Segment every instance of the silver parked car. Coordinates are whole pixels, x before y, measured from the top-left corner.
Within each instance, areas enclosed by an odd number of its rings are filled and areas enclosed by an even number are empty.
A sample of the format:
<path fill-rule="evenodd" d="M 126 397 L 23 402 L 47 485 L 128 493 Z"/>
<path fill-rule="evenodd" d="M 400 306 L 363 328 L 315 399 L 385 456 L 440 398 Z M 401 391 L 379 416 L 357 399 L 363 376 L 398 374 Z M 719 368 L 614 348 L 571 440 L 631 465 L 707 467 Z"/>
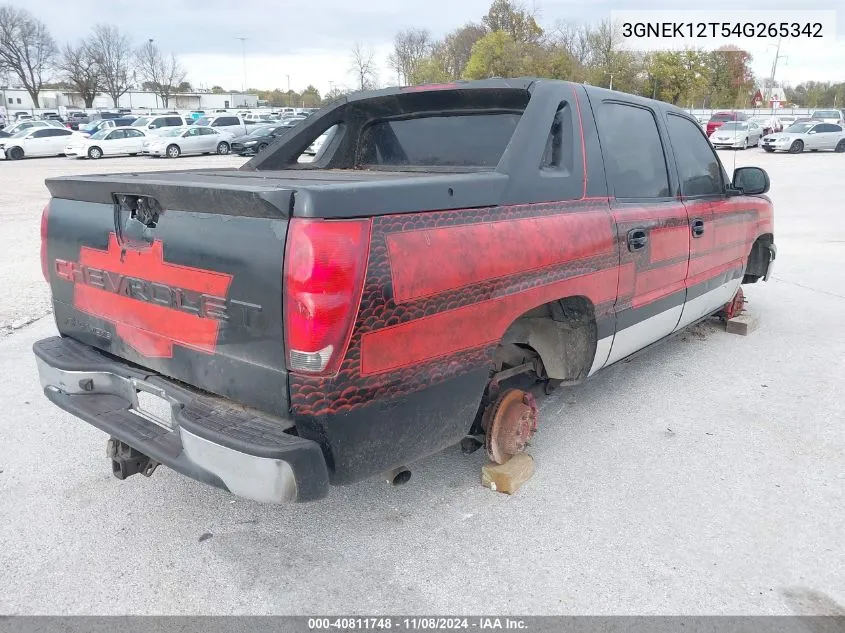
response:
<path fill-rule="evenodd" d="M 762 141 L 762 147 L 766 152 L 785 151 L 792 153 L 800 153 L 806 150 L 814 151 L 825 150 L 832 150 L 838 152 L 845 152 L 845 131 L 842 126 L 835 124 L 809 121 L 807 122 L 795 123 L 780 133 L 765 136 Z"/>
<path fill-rule="evenodd" d="M 745 149 L 749 147 L 758 145 L 763 134 L 763 128 L 754 121 L 729 121 L 724 123 L 713 132 L 710 137 L 710 141 L 715 148 L 728 148 Z"/>
<path fill-rule="evenodd" d="M 169 158 L 176 158 L 183 154 L 229 154 L 231 136 L 211 127 L 194 125 L 189 127 L 168 129 L 155 136 L 150 137 L 144 142 L 143 153 L 153 156 L 165 156 Z"/>

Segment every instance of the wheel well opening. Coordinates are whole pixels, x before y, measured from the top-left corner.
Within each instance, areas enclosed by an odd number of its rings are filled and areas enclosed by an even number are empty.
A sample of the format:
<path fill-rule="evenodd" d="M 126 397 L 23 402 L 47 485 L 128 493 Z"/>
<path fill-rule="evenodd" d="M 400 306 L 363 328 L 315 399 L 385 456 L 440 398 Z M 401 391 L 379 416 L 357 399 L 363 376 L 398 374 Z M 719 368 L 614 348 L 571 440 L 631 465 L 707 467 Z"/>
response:
<path fill-rule="evenodd" d="M 769 265 L 770 257 L 770 247 L 774 242 L 772 234 L 768 233 L 759 236 L 752 246 L 749 256 L 745 274 L 743 279 L 743 283 L 755 283 L 764 276 Z"/>
<path fill-rule="evenodd" d="M 517 318 L 506 331 L 494 356 L 495 371 L 499 371 L 530 362 L 537 364 L 538 378 L 569 382 L 578 382 L 586 378 L 592 365 L 597 343 L 597 332 L 594 307 L 591 301 L 583 296 L 571 296 L 547 303 L 532 309 Z"/>

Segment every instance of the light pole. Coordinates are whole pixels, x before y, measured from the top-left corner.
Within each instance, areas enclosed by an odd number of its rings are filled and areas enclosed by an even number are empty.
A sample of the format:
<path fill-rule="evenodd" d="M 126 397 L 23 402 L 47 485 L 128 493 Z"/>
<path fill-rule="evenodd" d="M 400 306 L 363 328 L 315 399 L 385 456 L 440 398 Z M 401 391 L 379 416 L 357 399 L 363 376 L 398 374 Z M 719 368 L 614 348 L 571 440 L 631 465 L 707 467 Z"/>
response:
<path fill-rule="evenodd" d="M 243 82 L 242 89 L 243 93 L 246 93 L 247 87 L 247 69 L 245 51 L 245 41 L 249 38 L 243 37 L 234 38 L 240 40 L 242 45 L 242 51 L 243 73 Z"/>

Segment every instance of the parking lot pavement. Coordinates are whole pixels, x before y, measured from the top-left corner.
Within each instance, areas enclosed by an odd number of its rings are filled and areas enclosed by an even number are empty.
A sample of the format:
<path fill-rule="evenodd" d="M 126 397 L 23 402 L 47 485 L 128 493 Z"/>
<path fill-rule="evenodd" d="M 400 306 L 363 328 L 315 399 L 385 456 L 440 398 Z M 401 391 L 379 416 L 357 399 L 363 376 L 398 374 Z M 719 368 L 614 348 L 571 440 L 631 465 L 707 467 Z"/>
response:
<path fill-rule="evenodd" d="M 145 157 L 120 157 L 95 160 L 75 160 L 62 157 L 29 159 L 18 161 L 0 160 L 0 237 L 2 244 L 0 251 L 0 288 L 4 289 L 0 303 L 0 338 L 49 312 L 49 295 L 42 276 L 39 257 L 40 235 L 40 214 L 50 196 L 43 182 L 47 178 L 68 175 L 199 168 L 236 167 L 244 163 L 246 159 L 236 156 L 215 156 L 184 157 L 174 161 Z"/>
<path fill-rule="evenodd" d="M 49 405 L 40 392 L 30 351 L 31 342 L 55 332 L 51 319 L 42 319 L 0 340 L 0 411 L 0 566 L 6 590 L 0 593 L 0 613 L 443 613 L 740 614 L 841 613 L 845 608 L 845 416 L 840 399 L 845 376 L 845 248 L 845 203 L 835 194 L 845 157 L 838 155 L 769 156 L 756 151 L 739 153 L 737 164 L 760 164 L 772 174 L 779 256 L 772 282 L 747 287 L 750 308 L 761 317 L 761 327 L 746 338 L 727 334 L 712 323 L 702 324 L 628 362 L 621 362 L 579 387 L 560 390 L 542 402 L 540 430 L 530 450 L 537 462 L 537 474 L 512 498 L 479 486 L 483 453 L 465 456 L 453 448 L 413 466 L 411 483 L 393 489 L 377 479 L 333 490 L 327 500 L 308 505 L 270 506 L 240 500 L 160 468 L 152 478 L 113 479 L 105 455 L 105 435 Z M 24 254 L 37 269 L 37 247 Z M 733 156 L 720 154 L 730 168 Z"/>

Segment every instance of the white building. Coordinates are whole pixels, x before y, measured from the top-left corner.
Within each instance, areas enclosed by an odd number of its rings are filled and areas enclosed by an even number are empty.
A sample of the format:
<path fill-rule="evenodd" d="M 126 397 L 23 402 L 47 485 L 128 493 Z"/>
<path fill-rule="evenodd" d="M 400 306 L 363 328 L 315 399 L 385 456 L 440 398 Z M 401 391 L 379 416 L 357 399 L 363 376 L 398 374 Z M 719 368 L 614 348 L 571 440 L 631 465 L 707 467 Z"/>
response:
<path fill-rule="evenodd" d="M 258 104 L 258 95 L 238 93 L 215 94 L 208 92 L 179 93 L 170 97 L 167 110 L 210 110 L 246 107 L 255 108 Z M 39 95 L 40 110 L 56 110 L 62 107 L 84 109 L 84 102 L 79 94 L 69 91 L 48 89 L 41 91 Z M 13 114 L 19 111 L 33 112 L 34 107 L 31 97 L 25 89 L 0 87 L 1 106 L 5 106 L 6 112 Z M 156 93 L 140 91 L 129 91 L 119 99 L 118 107 L 134 109 L 165 109 L 160 97 Z M 100 94 L 94 100 L 94 109 L 107 109 L 115 107 L 110 95 Z"/>

